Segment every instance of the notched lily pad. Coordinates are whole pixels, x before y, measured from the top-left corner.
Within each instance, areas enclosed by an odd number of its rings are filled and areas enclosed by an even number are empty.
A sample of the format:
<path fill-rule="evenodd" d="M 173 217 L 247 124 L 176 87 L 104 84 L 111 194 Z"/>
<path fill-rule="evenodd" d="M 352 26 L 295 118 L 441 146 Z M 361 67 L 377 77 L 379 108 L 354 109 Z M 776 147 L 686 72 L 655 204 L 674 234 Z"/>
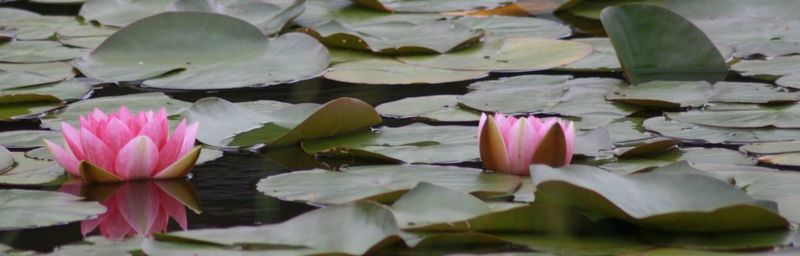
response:
<path fill-rule="evenodd" d="M 328 53 L 324 46 L 309 36 L 299 33 L 289 33 L 273 39 L 268 39 L 254 26 L 242 20 L 219 14 L 192 12 L 168 12 L 142 19 L 118 31 L 95 50 L 74 62 L 74 66 L 88 77 L 110 82 L 131 82 L 142 81 L 142 87 L 190 90 L 224 89 L 254 86 L 265 86 L 308 79 L 322 74 L 328 65 Z"/>
<path fill-rule="evenodd" d="M 426 165 L 387 165 L 383 166 L 371 166 L 353 167 L 340 171 L 331 171 L 318 169 L 307 171 L 300 171 L 276 175 L 265 178 L 258 183 L 258 190 L 268 195 L 290 201 L 299 201 L 317 204 L 339 204 L 356 201 L 371 200 L 382 202 L 392 202 L 421 182 L 426 182 L 459 191 L 467 192 L 479 197 L 505 195 L 514 192 L 520 184 L 520 180 L 517 176 L 493 173 L 485 173 L 478 169 L 457 167 Z"/>
<path fill-rule="evenodd" d="M 789 222 L 772 210 L 759 205 L 757 201 L 738 188 L 727 182 L 707 176 L 690 173 L 648 173 L 625 176 L 610 173 L 594 167 L 573 165 L 560 169 L 556 169 L 543 165 L 538 165 L 531 168 L 531 173 L 536 189 L 535 193 L 537 202 L 552 202 L 577 207 L 585 210 L 610 216 L 646 227 L 663 230 L 695 232 L 723 232 L 768 229 L 786 229 Z"/>

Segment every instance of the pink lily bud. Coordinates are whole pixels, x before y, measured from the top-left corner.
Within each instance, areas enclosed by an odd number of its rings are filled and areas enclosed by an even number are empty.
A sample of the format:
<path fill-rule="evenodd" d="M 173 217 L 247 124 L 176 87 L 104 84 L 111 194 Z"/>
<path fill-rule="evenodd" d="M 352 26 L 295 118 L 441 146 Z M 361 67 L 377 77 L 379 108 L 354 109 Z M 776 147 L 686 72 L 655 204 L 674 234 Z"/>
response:
<path fill-rule="evenodd" d="M 497 113 L 490 119 L 486 114 L 482 114 L 479 125 L 479 146 L 481 159 L 483 163 L 483 167 L 487 169 L 517 175 L 529 176 L 529 165 L 534 164 L 544 164 L 554 167 L 569 165 L 572 159 L 575 134 L 573 123 L 557 118 L 544 118 L 540 119 L 533 116 L 518 118 Z"/>
<path fill-rule="evenodd" d="M 196 122 L 187 126 L 184 119 L 170 136 L 166 110 L 163 108 L 156 112 L 150 111 L 133 114 L 123 105 L 117 112 L 107 114 L 97 109 L 80 118 L 80 125 L 77 129 L 62 121 L 62 130 L 65 140 L 65 149 L 55 143 L 45 140 L 46 145 L 57 162 L 72 175 L 91 182 L 115 182 L 140 179 L 162 179 L 182 177 L 190 172 L 200 152 L 200 147 L 194 147 L 198 126 Z"/>

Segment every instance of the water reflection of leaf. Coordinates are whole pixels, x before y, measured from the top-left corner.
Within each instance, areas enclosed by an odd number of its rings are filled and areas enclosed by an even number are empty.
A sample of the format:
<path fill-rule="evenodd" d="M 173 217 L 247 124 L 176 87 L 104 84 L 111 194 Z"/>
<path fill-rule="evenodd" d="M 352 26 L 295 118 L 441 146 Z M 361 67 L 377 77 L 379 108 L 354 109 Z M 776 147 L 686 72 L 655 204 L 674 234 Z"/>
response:
<path fill-rule="evenodd" d="M 70 180 L 59 189 L 63 192 L 79 195 L 91 200 L 96 200 L 109 209 L 107 212 L 94 219 L 81 222 L 81 231 L 84 236 L 97 229 L 104 237 L 114 240 L 121 240 L 129 236 L 140 235 L 148 237 L 154 232 L 166 232 L 171 218 L 185 231 L 188 227 L 185 206 L 197 213 L 201 212 L 199 202 L 190 183 L 184 180 L 163 180 L 155 181 L 151 180 L 110 184 L 85 184 L 78 180 Z"/>

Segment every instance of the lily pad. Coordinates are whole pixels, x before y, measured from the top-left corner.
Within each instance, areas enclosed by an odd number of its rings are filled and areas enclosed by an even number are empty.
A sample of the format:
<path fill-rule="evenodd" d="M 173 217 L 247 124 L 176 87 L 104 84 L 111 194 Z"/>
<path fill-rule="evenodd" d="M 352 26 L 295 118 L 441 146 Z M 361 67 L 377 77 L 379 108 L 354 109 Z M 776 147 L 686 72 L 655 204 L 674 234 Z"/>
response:
<path fill-rule="evenodd" d="M 757 201 L 729 183 L 703 175 L 688 173 L 650 173 L 622 176 L 588 166 L 571 165 L 559 170 L 543 165 L 538 165 L 530 170 L 536 187 L 536 202 L 552 202 L 577 207 L 585 210 L 607 215 L 650 228 L 665 230 L 696 232 L 721 232 L 786 228 L 788 224 L 787 220 L 771 210 L 760 205 Z"/>
<path fill-rule="evenodd" d="M 711 95 L 711 86 L 708 82 L 702 81 L 693 82 L 673 81 L 652 81 L 633 86 L 629 86 L 606 95 L 607 100 L 642 106 L 656 108 L 671 109 L 703 106 Z"/>
<path fill-rule="evenodd" d="M 324 46 L 309 36 L 298 33 L 288 33 L 274 39 L 268 39 L 254 26 L 242 20 L 218 14 L 190 12 L 171 12 L 160 14 L 140 20 L 122 29 L 110 37 L 94 51 L 76 61 L 73 65 L 88 77 L 110 82 L 138 81 L 143 80 L 142 86 L 156 88 L 194 90 L 225 89 L 252 86 L 264 86 L 308 79 L 322 74 L 328 65 L 328 54 Z M 296 61 L 302 59 L 302 64 Z"/>
<path fill-rule="evenodd" d="M 769 59 L 770 60 L 742 60 L 738 62 L 731 67 L 731 70 L 738 72 L 744 76 L 767 80 L 774 80 L 784 76 L 800 73 L 800 56 L 781 56 Z M 788 83 L 785 79 L 783 82 Z"/>
<path fill-rule="evenodd" d="M 371 131 L 367 131 L 317 140 L 307 140 L 302 142 L 303 150 L 308 153 L 348 159 L 359 159 L 371 161 L 395 163 L 399 162 L 414 163 L 453 163 L 477 161 L 479 156 L 476 127 L 466 126 L 431 126 L 424 124 L 418 123 L 400 127 L 382 127 Z"/>
<path fill-rule="evenodd" d="M 445 20 L 435 20 L 421 23 L 402 21 L 395 21 L 378 23 L 354 24 L 345 24 L 333 21 L 323 25 L 307 28 L 301 30 L 315 37 L 328 46 L 355 50 L 370 51 L 383 54 L 396 55 L 412 54 L 445 53 L 471 46 L 479 41 L 483 34 L 481 30 L 473 30 L 461 24 Z"/>
<path fill-rule="evenodd" d="M 531 17 L 493 16 L 476 17 L 474 16 L 462 16 L 451 19 L 451 20 L 475 30 L 483 30 L 488 37 L 502 38 L 517 37 L 529 37 L 548 38 L 555 39 L 567 37 L 571 35 L 571 31 L 569 27 L 561 23 L 550 20 Z"/>
<path fill-rule="evenodd" d="M 322 105 L 308 103 L 283 107 L 266 114 L 256 112 L 218 98 L 209 98 L 199 101 L 190 107 L 187 113 L 187 119 L 210 124 L 198 130 L 198 139 L 207 144 L 222 147 L 245 147 L 265 143 L 271 146 L 279 146 L 295 144 L 302 140 L 322 138 L 366 129 L 381 122 L 381 118 L 371 106 L 359 100 L 352 98 L 339 98 Z"/>
<path fill-rule="evenodd" d="M 591 45 L 579 42 L 549 39 L 525 37 L 498 39 L 489 40 L 473 47 L 452 53 L 432 56 L 403 56 L 398 59 L 409 64 L 435 68 L 459 70 L 487 71 L 496 72 L 526 72 L 544 70 L 566 65 L 577 61 L 591 54 L 592 50 Z"/>
<path fill-rule="evenodd" d="M 790 104 L 792 105 L 762 106 L 756 110 L 707 111 L 670 112 L 665 115 L 672 120 L 700 125 L 717 127 L 732 128 L 761 128 L 765 127 L 786 128 L 800 128 L 800 104 Z"/>
<path fill-rule="evenodd" d="M 653 152 L 645 156 L 627 157 L 623 155 L 616 162 L 606 163 L 598 166 L 602 168 L 618 174 L 630 174 L 639 172 L 658 167 L 662 167 L 680 161 L 686 161 L 691 164 L 702 163 L 727 164 L 745 166 L 752 166 L 757 164 L 756 160 L 746 156 L 740 152 L 732 150 L 717 148 L 689 148 L 677 149 L 673 148 L 665 150 Z M 667 146 L 674 143 L 674 141 L 665 140 Z"/>
<path fill-rule="evenodd" d="M 656 4 L 661 4 L 662 0 L 571 0 L 565 2 L 555 10 L 558 12 L 567 11 L 576 16 L 597 20 L 601 19 L 601 12 L 604 8 L 626 4 L 633 3 Z"/>
<path fill-rule="evenodd" d="M 621 71 L 622 68 L 610 40 L 607 38 L 579 38 L 571 40 L 574 41 L 590 44 L 593 48 L 593 52 L 586 57 L 578 61 L 555 69 L 570 71 L 597 71 L 602 72 L 617 71 Z"/>
<path fill-rule="evenodd" d="M 728 69 L 724 60 L 715 46 L 701 30 L 684 18 L 666 9 L 657 6 L 641 4 L 632 4 L 610 7 L 603 10 L 601 19 L 623 67 L 627 78 L 631 83 L 636 84 L 657 80 L 707 81 L 712 82 L 723 80 L 727 74 Z"/>
<path fill-rule="evenodd" d="M 478 0 L 470 1 L 448 0 L 441 0 L 433 2 L 429 1 L 407 0 L 354 0 L 358 4 L 378 10 L 390 12 L 438 12 L 461 11 L 466 11 L 478 9 L 487 9 L 492 8 L 511 2 L 508 0 Z"/>
<path fill-rule="evenodd" d="M 738 150 L 752 154 L 768 154 L 789 153 L 800 152 L 800 141 L 785 141 L 781 142 L 771 142 L 757 143 L 746 145 L 741 146 Z"/>
<path fill-rule="evenodd" d="M 37 63 L 70 60 L 80 56 L 84 53 L 82 49 L 71 48 L 65 47 L 58 42 L 48 41 L 13 41 L 6 43 L 0 43 L 0 62 L 19 63 Z"/>
<path fill-rule="evenodd" d="M 59 141 L 62 137 L 61 133 L 59 132 L 43 130 L 15 130 L 13 131 L 8 131 L 0 132 L 0 145 L 5 147 L 18 149 L 23 148 L 33 148 L 45 146 L 42 139 L 47 139 L 51 141 Z"/>
<path fill-rule="evenodd" d="M 708 143 L 722 143 L 743 144 L 757 142 L 785 141 L 800 137 L 800 131 L 793 129 L 765 128 L 754 129 L 744 128 L 728 128 L 707 126 L 669 120 L 664 117 L 656 117 L 645 120 L 644 124 L 644 128 L 650 131 L 669 137 L 678 138 L 684 140 L 702 141 Z"/>
<path fill-rule="evenodd" d="M 13 185 L 29 185 L 42 184 L 54 181 L 60 178 L 65 172 L 63 168 L 53 161 L 43 161 L 27 158 L 23 152 L 14 152 L 12 154 L 16 163 L 14 167 L 7 171 L 0 174 L 0 184 Z"/>
<path fill-rule="evenodd" d="M 53 254 L 65 256 L 91 256 L 114 255 L 131 255 L 141 251 L 142 237 L 133 237 L 122 240 L 121 241 L 113 240 L 100 236 L 92 236 L 88 237 L 85 237 L 83 241 L 75 243 L 60 246 L 54 249 Z"/>
<path fill-rule="evenodd" d="M 467 71 L 440 69 L 423 67 L 403 63 L 393 59 L 384 58 L 371 59 L 334 64 L 331 68 L 324 76 L 327 79 L 343 82 L 362 84 L 437 84 L 479 79 L 487 76 L 489 72 L 481 71 Z"/>
<path fill-rule="evenodd" d="M 82 48 L 90 49 L 94 49 L 102 43 L 109 36 L 116 32 L 117 29 L 105 26 L 81 25 L 77 26 L 72 26 L 63 28 L 57 31 L 58 41 L 65 45 Z"/>
<path fill-rule="evenodd" d="M 88 94 L 92 90 L 92 86 L 75 79 L 71 79 L 54 83 L 22 87 L 18 87 L 13 89 L 0 90 L 0 95 L 11 94 L 31 94 L 50 95 L 65 101 L 74 101 L 82 98 Z"/>
<path fill-rule="evenodd" d="M 34 94 L 0 94 L 0 120 L 6 120 L 21 119 L 33 116 L 64 106 L 64 102 L 56 97 L 50 95 Z"/>
<path fill-rule="evenodd" d="M 278 250 L 303 249 L 312 249 L 317 254 L 339 254 L 362 255 L 398 239 L 397 234 L 399 230 L 395 219 L 388 207 L 369 202 L 361 202 L 345 205 L 328 207 L 305 213 L 282 223 L 252 227 L 238 227 L 218 229 L 208 229 L 174 232 L 154 236 L 157 241 L 172 241 L 205 245 L 218 245 L 222 250 L 225 246 L 242 245 L 265 245 L 260 254 L 269 254 L 269 245 Z M 298 254 L 309 254 L 309 251 L 299 251 Z"/>
<path fill-rule="evenodd" d="M 57 225 L 68 222 L 88 219 L 105 212 L 105 207 L 96 202 L 84 202 L 78 197 L 69 194 L 57 192 L 9 189 L 7 190 L 0 190 L 0 205 L 3 209 L 3 218 L 0 218 L 0 229 L 17 229 L 39 227 Z"/>
<path fill-rule="evenodd" d="M 218 13 L 227 15 L 245 20 L 259 28 L 264 34 L 269 35 L 275 34 L 281 31 L 286 24 L 299 15 L 305 10 L 305 0 L 291 0 L 269 1 L 236 0 L 232 1 L 210 0 L 197 1 L 195 0 L 177 0 L 166 8 L 171 11 L 184 11 L 205 12 Z"/>
<path fill-rule="evenodd" d="M 94 21 L 104 25 L 119 27 L 123 27 L 137 20 L 163 12 L 166 8 L 174 0 L 143 0 L 121 1 L 87 0 L 81 7 L 79 14 L 85 21 Z"/>
<path fill-rule="evenodd" d="M 96 108 L 105 112 L 109 112 L 118 110 L 120 106 L 124 105 L 134 112 L 149 110 L 156 110 L 161 107 L 165 108 L 170 116 L 183 112 L 190 104 L 183 101 L 173 99 L 162 93 L 139 93 L 120 96 L 111 96 L 94 98 L 77 102 L 70 104 L 62 110 L 56 113 L 49 114 L 41 119 L 41 127 L 56 130 L 61 130 L 60 122 L 66 122 L 77 128 L 79 116 L 85 115 Z"/>
<path fill-rule="evenodd" d="M 0 90 L 11 89 L 11 88 L 28 86 L 56 82 L 74 77 L 75 75 L 72 71 L 72 66 L 67 63 L 61 62 L 52 62 L 50 63 L 26 64 L 14 64 L 0 63 Z"/>
<path fill-rule="evenodd" d="M 492 173 L 485 173 L 478 169 L 458 167 L 425 165 L 387 165 L 385 166 L 372 166 L 352 167 L 338 172 L 318 169 L 306 171 L 299 171 L 267 177 L 258 183 L 258 190 L 268 195 L 290 201 L 299 201 L 320 204 L 339 204 L 356 201 L 373 200 L 380 202 L 392 202 L 396 200 L 403 194 L 414 187 L 420 182 L 425 182 L 455 190 L 470 193 L 478 197 L 505 195 L 513 192 L 520 184 L 520 180 L 517 176 Z"/>
<path fill-rule="evenodd" d="M 410 97 L 395 101 L 384 103 L 375 108 L 382 116 L 397 118 L 419 118 L 436 121 L 445 122 L 455 122 L 478 121 L 480 116 L 477 112 L 475 112 L 461 108 L 458 104 L 457 95 L 436 95 L 432 96 Z"/>
<path fill-rule="evenodd" d="M 77 25 L 79 24 L 75 17 L 71 16 L 30 16 L 32 17 L 27 17 L 9 20 L 0 19 L 0 27 L 9 30 L 13 30 L 18 40 L 44 40 L 54 38 L 57 31 L 65 27 Z"/>
<path fill-rule="evenodd" d="M 1 20 L 10 20 L 29 17 L 32 17 L 41 16 L 37 13 L 21 9 L 13 8 L 0 8 L 0 14 Z"/>

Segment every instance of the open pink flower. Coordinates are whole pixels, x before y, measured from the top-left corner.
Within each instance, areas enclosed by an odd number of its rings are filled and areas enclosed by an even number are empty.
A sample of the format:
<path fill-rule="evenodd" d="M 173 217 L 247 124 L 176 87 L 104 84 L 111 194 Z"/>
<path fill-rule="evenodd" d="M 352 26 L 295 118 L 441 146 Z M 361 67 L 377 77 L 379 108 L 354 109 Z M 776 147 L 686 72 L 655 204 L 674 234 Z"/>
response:
<path fill-rule="evenodd" d="M 166 112 L 163 108 L 157 112 L 149 111 L 132 114 L 124 105 L 116 112 L 107 114 L 97 109 L 80 118 L 80 128 L 76 129 L 67 123 L 61 123 L 66 146 L 65 149 L 55 143 L 45 140 L 47 146 L 57 162 L 71 174 L 92 182 L 116 182 L 125 180 L 175 178 L 185 176 L 192 168 L 200 152 L 200 147 L 194 147 L 198 124 L 194 123 L 187 126 L 184 119 L 170 136 Z"/>
<path fill-rule="evenodd" d="M 479 142 L 480 154 L 484 168 L 496 171 L 519 175 L 529 175 L 529 165 L 534 164 L 545 164 L 554 167 L 559 167 L 570 164 L 572 158 L 575 135 L 573 123 L 556 118 L 546 118 L 540 119 L 533 116 L 518 118 L 497 113 L 492 117 L 482 114 L 479 125 Z"/>

